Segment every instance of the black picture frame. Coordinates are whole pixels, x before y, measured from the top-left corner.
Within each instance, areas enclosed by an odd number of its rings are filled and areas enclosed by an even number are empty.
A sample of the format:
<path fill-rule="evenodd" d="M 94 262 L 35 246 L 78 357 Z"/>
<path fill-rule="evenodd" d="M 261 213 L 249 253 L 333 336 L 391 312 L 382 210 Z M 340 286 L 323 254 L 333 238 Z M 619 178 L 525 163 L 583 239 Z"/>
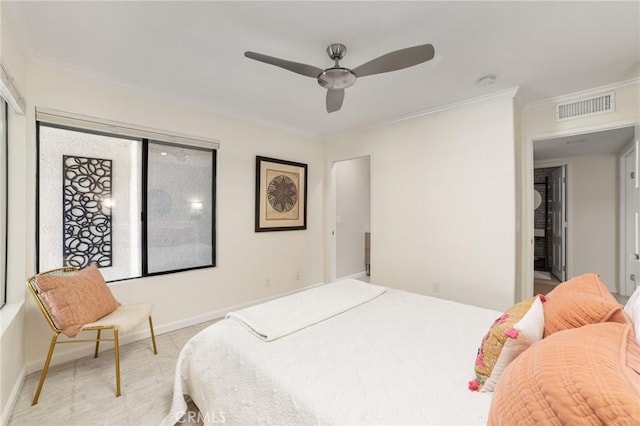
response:
<path fill-rule="evenodd" d="M 307 178 L 308 168 L 307 164 L 260 156 L 256 156 L 255 220 L 255 232 L 302 230 L 307 229 Z"/>

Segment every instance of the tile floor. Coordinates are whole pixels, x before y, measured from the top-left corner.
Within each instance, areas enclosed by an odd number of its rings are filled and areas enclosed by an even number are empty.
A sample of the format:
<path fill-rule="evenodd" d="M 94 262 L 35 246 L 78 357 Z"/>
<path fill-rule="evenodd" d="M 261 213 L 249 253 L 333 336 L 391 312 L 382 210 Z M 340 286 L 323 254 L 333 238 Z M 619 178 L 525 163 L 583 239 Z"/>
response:
<path fill-rule="evenodd" d="M 216 321 L 211 321 L 157 336 L 158 355 L 153 355 L 150 338 L 121 347 L 121 375 L 122 397 L 115 398 L 115 386 L 113 350 L 102 352 L 99 358 L 88 357 L 51 367 L 37 405 L 30 406 L 39 378 L 40 372 L 29 375 L 26 379 L 7 426 L 53 426 L 57 425 L 74 426 L 104 425 L 135 426 L 158 425 L 169 409 L 171 403 L 175 365 L 181 348 L 194 335 Z M 368 283 L 368 276 L 357 278 Z M 544 289 L 539 286 L 537 291 Z"/>
<path fill-rule="evenodd" d="M 167 413 L 171 404 L 175 365 L 181 348 L 192 336 L 212 323 L 212 321 L 157 336 L 158 355 L 153 354 L 151 340 L 147 339 L 122 346 L 120 351 L 122 397 L 115 398 L 115 379 L 114 354 L 112 349 L 101 353 L 99 358 L 88 357 L 51 367 L 47 376 L 38 404 L 31 407 L 31 402 L 38 383 L 40 372 L 29 375 L 26 379 L 7 426 L 52 425 L 78 426 L 101 425 L 135 426 L 158 425 Z"/>

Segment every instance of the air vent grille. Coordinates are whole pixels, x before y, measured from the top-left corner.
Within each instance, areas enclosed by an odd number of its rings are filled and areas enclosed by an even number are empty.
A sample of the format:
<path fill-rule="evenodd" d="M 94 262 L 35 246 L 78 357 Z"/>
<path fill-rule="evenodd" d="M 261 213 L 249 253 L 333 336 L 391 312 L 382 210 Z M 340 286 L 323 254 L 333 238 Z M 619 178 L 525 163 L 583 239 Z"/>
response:
<path fill-rule="evenodd" d="M 556 120 L 560 121 L 604 113 L 615 111 L 615 92 L 611 92 L 605 94 L 577 100 L 569 102 L 561 103 L 556 105 Z"/>

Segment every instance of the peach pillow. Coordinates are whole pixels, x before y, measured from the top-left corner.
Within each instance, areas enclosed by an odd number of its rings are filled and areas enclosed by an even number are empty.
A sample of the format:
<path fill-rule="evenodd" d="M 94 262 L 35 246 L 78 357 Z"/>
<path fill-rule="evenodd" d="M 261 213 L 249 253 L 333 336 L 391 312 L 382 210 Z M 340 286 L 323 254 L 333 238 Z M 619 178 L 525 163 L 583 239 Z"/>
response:
<path fill-rule="evenodd" d="M 634 340 L 631 324 L 609 323 L 589 325 L 557 333 L 534 344 L 507 367 L 494 392 L 489 414 L 489 425 L 548 424 L 583 425 L 607 424 L 628 425 L 636 424 L 640 418 L 640 348 Z"/>
<path fill-rule="evenodd" d="M 534 343 L 542 339 L 544 328 L 544 314 L 542 304 L 545 296 L 535 296 L 513 306 L 494 322 L 489 331 L 483 339 L 476 358 L 475 368 L 476 378 L 468 384 L 470 390 L 481 390 L 486 393 L 492 391 L 507 365 Z"/>
<path fill-rule="evenodd" d="M 547 296 L 552 296 L 555 294 L 569 292 L 573 293 L 577 292 L 582 294 L 591 295 L 601 299 L 615 303 L 616 300 L 605 285 L 601 280 L 598 274 L 592 273 L 587 273 L 573 278 L 556 286 Z"/>
<path fill-rule="evenodd" d="M 37 279 L 38 294 L 56 326 L 61 332 L 69 337 L 76 337 L 83 325 L 97 320 L 111 313 L 117 309 L 119 304 L 112 294 L 99 270 L 94 264 L 71 275 L 40 275 Z"/>
<path fill-rule="evenodd" d="M 602 322 L 615 322 L 626 323 L 630 322 L 622 307 L 611 294 L 607 288 L 602 282 L 597 274 L 584 274 L 559 285 L 547 295 L 547 301 L 544 305 L 545 325 L 545 337 L 557 332 L 564 330 Z"/>

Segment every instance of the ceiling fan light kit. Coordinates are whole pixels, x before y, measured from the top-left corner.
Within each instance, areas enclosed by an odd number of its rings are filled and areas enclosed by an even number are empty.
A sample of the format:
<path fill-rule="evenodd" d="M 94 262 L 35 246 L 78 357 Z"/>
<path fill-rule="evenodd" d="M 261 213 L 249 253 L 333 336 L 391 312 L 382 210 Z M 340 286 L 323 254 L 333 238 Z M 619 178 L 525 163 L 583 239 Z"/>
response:
<path fill-rule="evenodd" d="M 354 84 L 359 77 L 394 71 L 414 66 L 432 59 L 435 54 L 434 47 L 430 44 L 420 45 L 398 50 L 379 57 L 351 70 L 340 66 L 339 61 L 345 56 L 347 49 L 343 44 L 337 43 L 327 46 L 327 54 L 335 63 L 333 67 L 325 69 L 273 57 L 250 51 L 245 52 L 245 57 L 283 68 L 301 75 L 317 79 L 319 85 L 327 89 L 326 108 L 328 113 L 340 110 L 344 99 L 344 90 Z"/>

